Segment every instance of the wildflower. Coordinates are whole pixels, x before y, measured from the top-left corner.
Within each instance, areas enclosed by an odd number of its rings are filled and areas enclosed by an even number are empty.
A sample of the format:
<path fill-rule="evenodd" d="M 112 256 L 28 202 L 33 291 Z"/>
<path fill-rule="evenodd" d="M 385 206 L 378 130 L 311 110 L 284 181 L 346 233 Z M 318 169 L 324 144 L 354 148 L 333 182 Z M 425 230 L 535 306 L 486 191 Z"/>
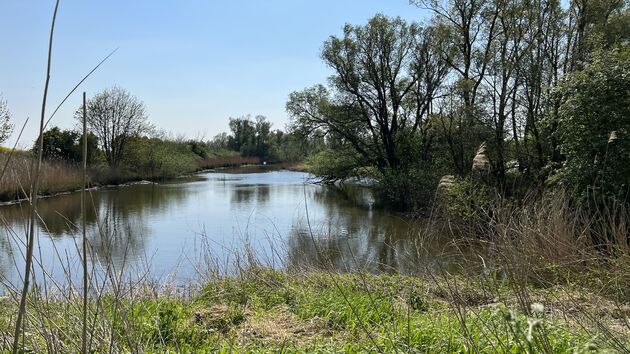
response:
<path fill-rule="evenodd" d="M 537 313 L 540 314 L 544 313 L 544 305 L 541 303 L 535 302 L 530 305 L 530 308 L 533 313 Z"/>
<path fill-rule="evenodd" d="M 542 324 L 540 320 L 534 320 L 530 319 L 529 321 L 528 319 L 528 329 L 526 335 L 526 340 L 531 343 L 533 339 L 535 329 L 539 327 Z"/>

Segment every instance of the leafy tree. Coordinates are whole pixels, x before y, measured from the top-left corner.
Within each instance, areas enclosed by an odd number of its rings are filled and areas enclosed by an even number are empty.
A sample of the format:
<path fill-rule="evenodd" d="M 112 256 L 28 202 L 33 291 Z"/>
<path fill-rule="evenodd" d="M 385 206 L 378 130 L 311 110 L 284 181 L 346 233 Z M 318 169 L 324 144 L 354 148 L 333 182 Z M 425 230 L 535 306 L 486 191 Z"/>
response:
<path fill-rule="evenodd" d="M 76 162 L 82 162 L 83 144 L 82 134 L 73 130 L 62 130 L 56 126 L 43 133 L 43 156 L 48 159 L 55 159 Z M 93 163 L 98 155 L 98 146 L 96 137 L 93 133 L 88 133 L 88 153 L 87 160 L 89 164 Z M 35 148 L 38 146 L 36 142 Z"/>
<path fill-rule="evenodd" d="M 250 146 L 253 145 L 253 141 L 255 136 L 255 128 L 249 115 L 237 118 L 230 118 L 229 125 L 232 135 L 228 139 L 228 147 L 232 150 L 238 152 L 245 152 L 247 154 Z"/>
<path fill-rule="evenodd" d="M 230 138 L 226 132 L 221 132 L 223 133 L 218 134 L 212 138 L 213 139 L 208 142 L 208 147 L 213 150 L 226 150 L 229 148 Z"/>
<path fill-rule="evenodd" d="M 430 32 L 416 24 L 409 24 L 399 18 L 392 19 L 378 14 L 364 26 L 345 25 L 342 38 L 333 36 L 324 45 L 322 58 L 335 73 L 330 79 L 331 85 L 330 90 L 320 85 L 290 95 L 287 108 L 294 124 L 308 130 L 320 129 L 341 139 L 343 146 L 356 151 L 355 167 L 374 167 L 380 177 L 404 178 L 411 166 L 405 162 L 405 157 L 400 155 L 400 146 L 411 140 L 410 136 L 424 138 L 423 130 L 433 102 L 438 95 L 443 80 L 447 72 L 446 65 L 437 54 L 429 49 Z M 406 186 L 394 192 L 400 197 L 410 192 Z"/>
<path fill-rule="evenodd" d="M 91 132 L 97 136 L 99 144 L 103 151 L 106 160 L 110 167 L 117 168 L 125 155 L 128 141 L 132 137 L 140 136 L 150 131 L 153 127 L 149 124 L 144 103 L 124 89 L 114 86 L 99 93 L 87 101 L 87 124 Z M 75 119 L 82 121 L 82 107 L 75 112 Z"/>
<path fill-rule="evenodd" d="M 608 53 L 600 53 L 594 57 L 593 61 L 582 70 L 572 73 L 556 92 L 561 101 L 557 116 L 551 116 L 549 123 L 556 127 L 554 134 L 559 143 L 560 150 L 564 158 L 564 162 L 551 181 L 556 181 L 579 198 L 583 199 L 590 195 L 597 197 L 617 197 L 625 200 L 630 182 L 630 49 Z"/>
<path fill-rule="evenodd" d="M 228 137 L 227 146 L 234 151 L 240 152 L 242 156 L 257 156 L 266 159 L 270 156 L 271 148 L 270 133 L 271 135 L 271 123 L 267 121 L 266 117 L 260 115 L 256 116 L 253 121 L 249 115 L 238 118 L 230 118 L 229 124 L 232 135 Z"/>
<path fill-rule="evenodd" d="M 570 4 L 569 11 L 572 19 L 569 30 L 569 40 L 571 53 L 568 70 L 580 70 L 590 59 L 590 54 L 598 50 L 610 49 L 620 44 L 627 44 L 630 39 L 630 13 L 629 2 L 622 0 L 572 0 Z"/>
<path fill-rule="evenodd" d="M 260 157 L 264 159 L 269 158 L 270 150 L 271 146 L 270 141 L 271 123 L 266 120 L 266 117 L 260 115 L 255 118 L 254 127 L 255 125 L 255 149 L 252 155 Z"/>

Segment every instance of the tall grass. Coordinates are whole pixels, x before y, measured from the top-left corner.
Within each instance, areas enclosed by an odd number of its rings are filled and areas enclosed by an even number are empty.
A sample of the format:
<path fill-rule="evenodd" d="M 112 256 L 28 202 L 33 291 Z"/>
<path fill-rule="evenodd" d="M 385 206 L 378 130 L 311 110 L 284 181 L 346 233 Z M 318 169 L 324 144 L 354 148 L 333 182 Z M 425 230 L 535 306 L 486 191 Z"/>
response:
<path fill-rule="evenodd" d="M 30 195 L 31 191 L 30 183 L 32 176 L 31 170 L 33 158 L 31 152 L 12 152 L 0 152 L 0 165 L 4 167 L 8 159 L 4 178 L 0 179 L 0 202 L 8 202 L 25 199 Z M 44 196 L 67 192 L 78 191 L 82 186 L 82 167 L 73 162 L 58 160 L 42 160 L 39 176 L 40 180 L 39 195 Z M 111 185 L 146 179 L 161 179 L 166 177 L 161 175 L 150 175 L 149 170 L 144 174 L 131 173 L 120 170 L 112 170 L 103 166 L 95 166 L 89 170 L 90 178 L 93 185 Z M 193 160 L 193 164 L 183 169 L 176 170 L 171 177 L 201 170 L 248 165 L 259 165 L 261 162 L 260 158 L 254 157 L 226 156 Z"/>
<path fill-rule="evenodd" d="M 0 153 L 0 164 L 5 165 L 6 161 L 10 158 L 4 177 L 0 181 L 0 201 L 4 202 L 23 199 L 31 194 L 31 187 L 30 182 L 32 177 L 31 166 L 33 159 L 30 153 L 26 152 L 15 152 L 11 158 L 9 153 Z M 82 184 L 82 173 L 80 168 L 75 164 L 62 161 L 49 161 L 43 160 L 40 169 L 40 178 L 39 195 L 50 195 L 70 191 L 74 191 L 80 189 Z"/>

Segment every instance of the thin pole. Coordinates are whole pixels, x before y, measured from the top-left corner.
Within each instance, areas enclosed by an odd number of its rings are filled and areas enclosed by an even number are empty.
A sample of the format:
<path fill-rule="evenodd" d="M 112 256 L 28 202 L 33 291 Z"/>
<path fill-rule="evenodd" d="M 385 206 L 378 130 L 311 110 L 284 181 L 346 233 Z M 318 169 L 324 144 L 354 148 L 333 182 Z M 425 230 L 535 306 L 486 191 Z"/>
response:
<path fill-rule="evenodd" d="M 88 283 L 89 285 L 88 276 L 87 246 L 86 225 L 86 206 L 85 197 L 87 185 L 87 127 L 86 118 L 87 114 L 86 103 L 86 93 L 83 91 L 83 171 L 83 183 L 81 197 L 82 225 L 83 277 L 83 315 L 82 338 L 82 353 L 87 354 L 87 323 L 88 301 Z"/>

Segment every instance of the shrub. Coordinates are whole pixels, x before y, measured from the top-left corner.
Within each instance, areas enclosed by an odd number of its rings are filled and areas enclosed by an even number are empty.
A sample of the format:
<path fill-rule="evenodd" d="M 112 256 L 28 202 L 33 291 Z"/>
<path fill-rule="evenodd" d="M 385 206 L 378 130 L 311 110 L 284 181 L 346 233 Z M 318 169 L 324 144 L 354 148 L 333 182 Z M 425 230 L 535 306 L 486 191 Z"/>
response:
<path fill-rule="evenodd" d="M 482 222 L 488 220 L 496 202 L 496 197 L 492 190 L 487 184 L 468 178 L 464 178 L 456 180 L 447 187 L 440 189 L 440 198 L 446 211 L 449 216 L 458 218 L 466 222 Z"/>
<path fill-rule="evenodd" d="M 550 123 L 556 127 L 555 135 L 559 143 L 560 150 L 565 159 L 557 174 L 552 176 L 551 182 L 557 182 L 578 199 L 583 200 L 594 197 L 599 200 L 607 198 L 625 199 L 630 183 L 630 92 L 630 51 L 621 52 L 615 51 L 611 53 L 596 55 L 594 61 L 581 71 L 573 73 L 560 87 L 556 94 L 560 99 L 560 106 L 558 115 L 550 119 Z"/>

